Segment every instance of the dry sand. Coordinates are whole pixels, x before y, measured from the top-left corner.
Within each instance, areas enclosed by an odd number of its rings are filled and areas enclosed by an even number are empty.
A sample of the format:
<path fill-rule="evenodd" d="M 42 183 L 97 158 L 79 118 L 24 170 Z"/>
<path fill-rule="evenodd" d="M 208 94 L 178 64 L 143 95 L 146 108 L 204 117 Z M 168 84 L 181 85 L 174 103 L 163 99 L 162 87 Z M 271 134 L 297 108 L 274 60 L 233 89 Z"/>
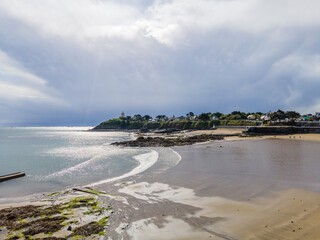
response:
<path fill-rule="evenodd" d="M 244 128 L 218 128 L 214 130 L 199 130 L 188 132 L 187 131 L 186 135 L 192 135 L 209 134 L 240 134 L 245 130 L 245 126 Z"/>
<path fill-rule="evenodd" d="M 295 140 L 314 141 L 319 142 L 320 140 L 320 134 L 291 134 L 289 135 L 270 135 L 258 136 L 246 138 L 234 136 L 226 137 L 227 140 L 244 140 L 253 139 L 251 140 L 258 139 L 265 139 L 269 138 L 284 139 Z M 192 135 L 205 134 L 240 134 L 246 129 L 244 128 L 218 128 L 215 130 L 199 130 L 188 133 Z"/>
<path fill-rule="evenodd" d="M 320 140 L 320 134 L 295 134 L 293 135 L 280 135 L 264 136 L 264 138 L 272 138 L 283 139 L 296 140 L 313 141 L 319 142 Z"/>

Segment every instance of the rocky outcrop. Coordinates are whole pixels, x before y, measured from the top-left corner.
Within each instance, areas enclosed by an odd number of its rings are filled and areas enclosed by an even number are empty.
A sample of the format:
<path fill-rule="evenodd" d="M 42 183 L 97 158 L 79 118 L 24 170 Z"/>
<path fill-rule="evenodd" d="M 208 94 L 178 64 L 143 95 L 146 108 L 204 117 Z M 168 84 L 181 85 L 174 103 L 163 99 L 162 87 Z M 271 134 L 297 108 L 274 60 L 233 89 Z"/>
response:
<path fill-rule="evenodd" d="M 169 147 L 176 146 L 191 145 L 195 143 L 204 142 L 215 140 L 223 140 L 224 138 L 223 136 L 219 135 L 205 134 L 201 134 L 203 135 L 199 135 L 187 137 L 165 138 L 166 137 L 139 137 L 135 140 L 119 142 L 112 143 L 111 145 L 130 147 Z"/>

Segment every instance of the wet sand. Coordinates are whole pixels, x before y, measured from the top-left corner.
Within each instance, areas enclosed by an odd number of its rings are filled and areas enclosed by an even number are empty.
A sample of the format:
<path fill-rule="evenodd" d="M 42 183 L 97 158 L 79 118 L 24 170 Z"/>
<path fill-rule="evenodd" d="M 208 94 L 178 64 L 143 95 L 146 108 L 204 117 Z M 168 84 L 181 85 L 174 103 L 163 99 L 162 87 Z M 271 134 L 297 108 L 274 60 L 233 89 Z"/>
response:
<path fill-rule="evenodd" d="M 226 140 L 181 147 L 173 147 L 173 151 L 169 149 L 158 148 L 159 158 L 158 162 L 145 172 L 116 182 L 111 182 L 95 186 L 96 190 L 103 190 L 116 196 L 111 199 L 99 196 L 101 201 L 110 203 L 113 207 L 114 213 L 110 218 L 108 230 L 105 239 L 158 239 L 245 239 L 316 239 L 320 234 L 320 178 L 319 143 L 312 141 L 295 141 L 282 139 L 277 139 L 246 138 L 242 141 Z M 172 160 L 178 153 L 182 159 Z"/>
<path fill-rule="evenodd" d="M 121 189 L 120 192 L 144 202 L 146 206 L 162 205 L 163 201 L 170 201 L 165 204 L 169 210 L 172 203 L 179 204 L 180 215 L 174 212 L 168 215 L 166 210 L 151 210 L 156 217 L 149 215 L 145 218 L 134 217 L 129 230 L 133 239 L 316 239 L 320 234 L 320 222 L 318 218 L 320 211 L 320 178 L 318 174 L 320 167 L 320 161 L 316 158 L 320 153 L 318 142 L 294 141 L 289 141 L 281 139 L 262 139 L 257 141 L 250 140 L 240 141 L 224 141 L 174 148 L 182 157 L 181 162 L 175 167 L 155 176 L 142 176 L 137 183 L 131 184 Z M 186 205 L 193 208 L 186 210 Z M 161 211 L 166 214 L 161 215 Z"/>

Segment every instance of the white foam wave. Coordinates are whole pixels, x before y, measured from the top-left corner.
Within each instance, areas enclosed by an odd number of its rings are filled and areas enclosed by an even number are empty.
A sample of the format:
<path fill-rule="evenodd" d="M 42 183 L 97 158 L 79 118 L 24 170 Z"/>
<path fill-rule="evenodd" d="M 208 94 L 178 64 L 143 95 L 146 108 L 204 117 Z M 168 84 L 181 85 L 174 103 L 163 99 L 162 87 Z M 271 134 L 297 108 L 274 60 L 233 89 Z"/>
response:
<path fill-rule="evenodd" d="M 61 170 L 62 171 L 56 172 L 51 174 L 44 178 L 46 178 L 58 177 L 62 176 L 73 173 L 73 172 L 78 171 L 88 166 L 97 159 L 102 158 L 99 156 L 92 158 L 84 162 L 78 164 L 69 168 Z"/>
<path fill-rule="evenodd" d="M 125 178 L 138 174 L 145 171 L 157 162 L 159 155 L 155 150 L 152 150 L 151 152 L 134 156 L 135 157 L 133 158 L 139 162 L 139 165 L 135 168 L 129 172 L 118 177 L 113 178 L 104 180 L 94 183 L 88 185 L 86 185 L 90 187 L 98 185 L 105 183 L 111 182 Z"/>
<path fill-rule="evenodd" d="M 176 154 L 178 158 L 176 162 L 175 161 L 175 165 L 178 165 L 179 163 L 182 159 L 181 155 L 177 152 L 171 148 L 170 148 L 174 154 Z"/>
<path fill-rule="evenodd" d="M 64 176 L 65 175 L 72 174 L 73 172 L 80 171 L 85 168 L 87 168 L 94 165 L 96 161 L 102 160 L 114 156 L 126 154 L 135 154 L 137 150 L 131 149 L 123 149 L 112 147 L 109 144 L 105 146 L 99 146 L 79 147 L 75 147 L 57 148 L 47 152 L 49 154 L 53 156 L 57 156 L 69 159 L 72 163 L 75 163 L 82 159 L 86 161 L 84 161 L 69 167 L 53 173 L 43 178 L 47 179 Z"/>

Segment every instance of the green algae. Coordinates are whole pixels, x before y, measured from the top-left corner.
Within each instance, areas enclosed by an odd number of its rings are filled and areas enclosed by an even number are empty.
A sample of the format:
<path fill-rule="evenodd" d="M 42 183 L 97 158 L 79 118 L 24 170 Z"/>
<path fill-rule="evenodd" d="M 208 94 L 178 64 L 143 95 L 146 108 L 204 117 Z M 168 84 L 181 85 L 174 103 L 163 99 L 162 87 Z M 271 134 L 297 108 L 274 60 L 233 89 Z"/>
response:
<path fill-rule="evenodd" d="M 104 217 L 97 222 L 98 225 L 105 226 L 108 224 L 108 220 L 106 219 L 109 219 L 109 216 L 105 216 L 107 217 Z"/>
<path fill-rule="evenodd" d="M 71 240 L 72 239 L 73 240 L 77 240 L 82 239 L 85 237 L 81 235 L 75 235 L 77 236 L 72 236 Z"/>
<path fill-rule="evenodd" d="M 53 192 L 53 193 L 46 195 L 50 197 L 51 196 L 57 195 L 62 193 L 60 192 Z"/>
<path fill-rule="evenodd" d="M 6 227 L 9 232 L 7 237 L 12 240 L 21 238 L 30 239 L 35 235 L 41 233 L 46 234 L 40 239 L 62 239 L 54 237 L 54 233 L 64 228 L 73 224 L 78 224 L 79 222 L 75 220 L 73 221 L 67 221 L 68 219 L 72 219 L 72 215 L 74 215 L 73 209 L 85 207 L 90 210 L 84 213 L 82 209 L 81 214 L 99 215 L 108 210 L 113 209 L 109 204 L 107 208 L 99 206 L 102 202 L 96 201 L 95 197 L 83 196 L 69 199 L 66 202 L 55 205 L 47 206 L 28 206 L 6 209 L 0 211 L 0 229 Z M 105 235 L 104 228 L 108 223 L 108 216 L 101 219 L 97 222 L 92 222 L 76 228 L 72 231 L 74 233 L 64 238 L 72 237 L 72 239 L 77 239 L 96 234 L 101 235 Z"/>

